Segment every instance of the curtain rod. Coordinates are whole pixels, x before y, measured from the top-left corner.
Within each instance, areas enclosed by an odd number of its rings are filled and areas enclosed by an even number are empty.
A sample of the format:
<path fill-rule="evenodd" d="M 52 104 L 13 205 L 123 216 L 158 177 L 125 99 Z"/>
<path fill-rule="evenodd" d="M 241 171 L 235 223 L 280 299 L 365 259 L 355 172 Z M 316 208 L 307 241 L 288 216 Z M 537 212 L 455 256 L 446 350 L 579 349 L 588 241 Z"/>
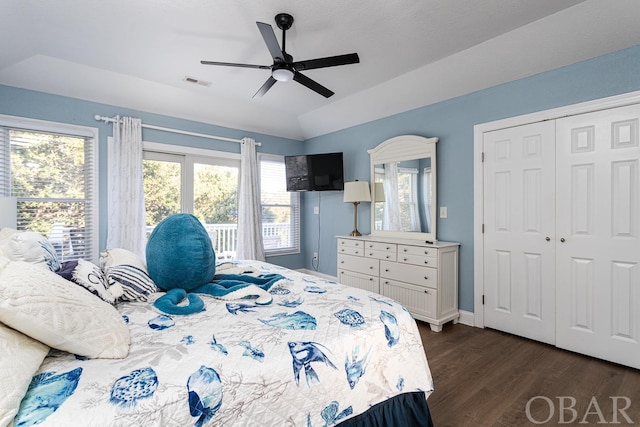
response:
<path fill-rule="evenodd" d="M 198 133 L 175 129 L 145 124 L 141 124 L 142 128 L 145 128 L 174 133 L 205 138 L 225 141 L 238 143 L 242 143 L 243 140 L 224 137 L 205 134 Z M 113 123 L 118 119 L 102 116 L 95 114 L 94 119 L 98 121 L 103 121 L 106 123 Z M 263 145 L 259 142 L 254 143 L 258 146 Z"/>

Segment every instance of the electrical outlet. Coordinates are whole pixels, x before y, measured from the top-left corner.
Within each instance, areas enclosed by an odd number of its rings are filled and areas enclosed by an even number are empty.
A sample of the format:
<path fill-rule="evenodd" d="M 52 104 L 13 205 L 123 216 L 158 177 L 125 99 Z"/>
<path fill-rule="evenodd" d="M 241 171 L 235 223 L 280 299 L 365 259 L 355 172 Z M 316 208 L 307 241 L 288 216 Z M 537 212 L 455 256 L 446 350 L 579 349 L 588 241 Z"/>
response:
<path fill-rule="evenodd" d="M 313 254 L 313 260 L 316 261 L 318 260 L 318 254 L 319 253 L 315 252 Z"/>
<path fill-rule="evenodd" d="M 447 207 L 443 206 L 441 207 L 440 208 L 440 218 L 447 218 L 448 216 L 448 211 Z"/>
<path fill-rule="evenodd" d="M 314 206 L 314 214 L 317 214 L 315 215 L 319 214 L 319 206 Z"/>

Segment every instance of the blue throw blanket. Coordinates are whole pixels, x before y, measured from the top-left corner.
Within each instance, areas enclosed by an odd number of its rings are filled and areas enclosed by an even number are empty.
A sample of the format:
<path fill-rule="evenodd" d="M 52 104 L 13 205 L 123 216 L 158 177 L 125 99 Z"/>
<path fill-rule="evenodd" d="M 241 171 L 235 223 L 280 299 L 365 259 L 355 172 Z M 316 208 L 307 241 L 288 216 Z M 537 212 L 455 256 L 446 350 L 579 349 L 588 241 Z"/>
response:
<path fill-rule="evenodd" d="M 258 276 L 231 274 L 216 274 L 211 282 L 194 289 L 189 294 L 182 288 L 170 289 L 167 293 L 156 300 L 153 304 L 158 310 L 171 315 L 187 315 L 203 311 L 205 306 L 203 301 L 197 294 L 209 295 L 215 298 L 227 300 L 247 298 L 255 298 L 255 304 L 265 305 L 272 303 L 272 297 L 267 291 L 277 282 L 285 278 L 278 274 L 270 274 Z M 188 300 L 188 304 L 179 305 L 186 297 Z"/>

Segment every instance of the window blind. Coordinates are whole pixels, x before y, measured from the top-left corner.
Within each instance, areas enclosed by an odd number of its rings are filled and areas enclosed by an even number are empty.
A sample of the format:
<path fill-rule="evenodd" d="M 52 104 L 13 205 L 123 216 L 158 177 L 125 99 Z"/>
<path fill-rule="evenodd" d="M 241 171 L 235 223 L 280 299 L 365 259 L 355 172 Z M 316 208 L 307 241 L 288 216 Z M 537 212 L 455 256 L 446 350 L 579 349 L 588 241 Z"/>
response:
<path fill-rule="evenodd" d="M 87 132 L 71 133 L 59 133 L 60 124 L 51 125 L 56 131 L 46 131 L 46 124 L 38 121 L 34 128 L 9 126 L 4 119 L 4 125 L 0 126 L 0 194 L 17 197 L 17 229 L 38 232 L 49 239 L 61 260 L 85 259 L 97 262 L 97 198 L 96 189 L 97 169 L 94 137 L 86 136 Z M 23 125 L 26 119 L 20 119 Z"/>
<path fill-rule="evenodd" d="M 260 178 L 264 250 L 267 255 L 272 255 L 288 253 L 296 253 L 300 251 L 300 206 L 298 193 L 286 191 L 286 181 L 284 157 L 261 154 L 260 159 Z"/>

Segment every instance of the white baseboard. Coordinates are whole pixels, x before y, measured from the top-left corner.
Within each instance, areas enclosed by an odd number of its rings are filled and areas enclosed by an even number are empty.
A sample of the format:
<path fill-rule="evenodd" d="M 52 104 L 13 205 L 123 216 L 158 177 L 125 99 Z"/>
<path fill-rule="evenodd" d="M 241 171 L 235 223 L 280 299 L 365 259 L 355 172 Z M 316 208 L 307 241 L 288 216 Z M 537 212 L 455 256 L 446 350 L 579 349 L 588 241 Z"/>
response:
<path fill-rule="evenodd" d="M 311 270 L 303 268 L 304 269 L 297 269 L 296 271 L 306 274 L 312 275 L 325 279 L 338 282 L 337 281 L 337 277 L 328 275 L 314 270 Z"/>
<path fill-rule="evenodd" d="M 473 312 L 463 311 L 465 310 L 459 310 L 460 317 L 459 318 L 458 322 L 465 325 L 470 326 L 475 326 L 475 316 Z"/>

